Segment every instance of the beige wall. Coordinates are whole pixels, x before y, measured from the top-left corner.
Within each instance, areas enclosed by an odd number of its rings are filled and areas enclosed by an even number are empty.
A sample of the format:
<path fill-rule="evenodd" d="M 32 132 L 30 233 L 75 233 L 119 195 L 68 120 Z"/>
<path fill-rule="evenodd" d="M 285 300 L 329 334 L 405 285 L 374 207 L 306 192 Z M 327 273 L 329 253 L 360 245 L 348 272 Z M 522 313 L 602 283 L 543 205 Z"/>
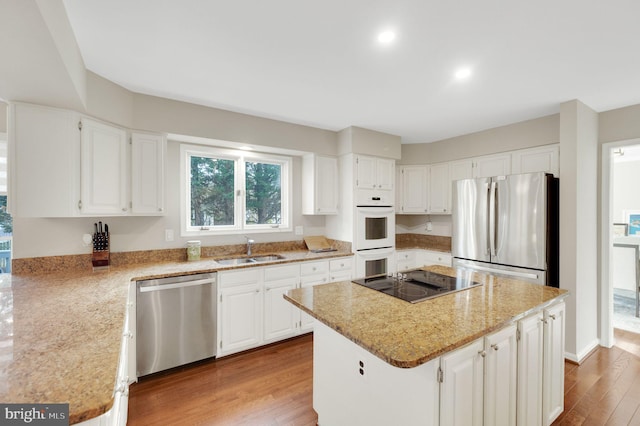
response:
<path fill-rule="evenodd" d="M 0 102 L 0 133 L 6 133 L 7 131 L 7 104 Z"/>
<path fill-rule="evenodd" d="M 598 138 L 600 144 L 610 142 L 637 138 L 640 137 L 640 104 L 626 107 L 603 112 L 599 113 L 599 133 Z"/>
<path fill-rule="evenodd" d="M 598 311 L 598 271 L 597 267 L 598 253 L 597 243 L 598 213 L 597 199 L 598 187 L 597 173 L 598 165 L 598 114 L 587 106 L 577 100 L 561 104 L 560 145 L 560 287 L 569 290 L 570 296 L 566 302 L 566 354 L 574 361 L 579 361 L 585 356 L 598 344 L 598 327 L 597 316 L 593 313 Z"/>
<path fill-rule="evenodd" d="M 151 96 L 136 94 L 134 98 L 133 117 L 134 128 L 184 135 L 216 139 L 247 144 L 320 153 L 335 156 L 337 147 L 337 136 L 336 132 L 248 115 Z"/>
<path fill-rule="evenodd" d="M 558 142 L 559 128 L 559 114 L 553 115 L 525 121 L 470 134 L 426 144 L 402 144 L 402 158 L 398 164 L 430 164 L 514 150 L 550 144 Z"/>

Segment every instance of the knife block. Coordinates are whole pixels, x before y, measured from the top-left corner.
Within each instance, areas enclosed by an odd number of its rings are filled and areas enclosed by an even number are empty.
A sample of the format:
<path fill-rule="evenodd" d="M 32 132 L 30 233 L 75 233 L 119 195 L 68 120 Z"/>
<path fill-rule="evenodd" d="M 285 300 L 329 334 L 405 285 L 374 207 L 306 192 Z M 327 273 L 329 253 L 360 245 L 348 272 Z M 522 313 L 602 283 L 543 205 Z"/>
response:
<path fill-rule="evenodd" d="M 104 235 L 99 238 L 104 239 L 98 244 L 94 244 L 92 256 L 92 262 L 94 270 L 97 268 L 108 268 L 110 264 L 110 255 L 109 240 L 108 235 Z"/>

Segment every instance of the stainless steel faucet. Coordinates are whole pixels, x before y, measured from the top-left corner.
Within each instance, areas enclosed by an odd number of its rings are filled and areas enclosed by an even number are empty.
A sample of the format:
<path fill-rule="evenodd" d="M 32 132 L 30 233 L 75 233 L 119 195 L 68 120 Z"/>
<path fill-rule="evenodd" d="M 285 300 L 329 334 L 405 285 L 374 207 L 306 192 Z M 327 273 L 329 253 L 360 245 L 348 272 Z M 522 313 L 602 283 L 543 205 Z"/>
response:
<path fill-rule="evenodd" d="M 252 246 L 255 242 L 254 240 L 249 238 L 250 237 L 245 236 L 245 237 L 247 241 L 247 256 L 251 256 L 252 254 Z"/>

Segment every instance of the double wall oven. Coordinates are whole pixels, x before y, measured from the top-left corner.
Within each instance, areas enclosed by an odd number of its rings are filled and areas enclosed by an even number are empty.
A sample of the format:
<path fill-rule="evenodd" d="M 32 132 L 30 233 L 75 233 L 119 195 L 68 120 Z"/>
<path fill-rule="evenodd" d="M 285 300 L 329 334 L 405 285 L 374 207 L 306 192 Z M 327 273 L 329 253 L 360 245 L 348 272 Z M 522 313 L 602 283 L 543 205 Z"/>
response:
<path fill-rule="evenodd" d="M 395 230 L 395 212 L 393 206 L 357 206 L 356 211 L 356 236 L 355 240 L 356 260 L 356 275 L 360 277 L 375 275 L 386 274 L 394 270 Z"/>

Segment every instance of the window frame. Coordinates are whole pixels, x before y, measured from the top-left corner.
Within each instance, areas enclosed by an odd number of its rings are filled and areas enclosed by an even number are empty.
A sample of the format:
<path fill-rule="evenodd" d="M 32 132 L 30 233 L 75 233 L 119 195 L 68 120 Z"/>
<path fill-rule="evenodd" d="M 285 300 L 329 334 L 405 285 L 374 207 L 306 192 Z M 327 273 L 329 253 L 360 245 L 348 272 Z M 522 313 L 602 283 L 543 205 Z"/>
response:
<path fill-rule="evenodd" d="M 291 231 L 292 203 L 291 197 L 292 189 L 292 157 L 215 147 L 211 146 L 192 145 L 181 143 L 180 148 L 180 211 L 181 235 L 186 237 L 214 235 L 253 233 L 274 233 Z M 217 158 L 234 161 L 234 191 L 235 195 L 234 208 L 234 219 L 235 225 L 223 225 L 207 228 L 192 227 L 190 222 L 191 214 L 191 187 L 191 160 L 193 156 Z M 281 221 L 280 225 L 258 224 L 246 224 L 246 161 L 281 165 Z"/>

